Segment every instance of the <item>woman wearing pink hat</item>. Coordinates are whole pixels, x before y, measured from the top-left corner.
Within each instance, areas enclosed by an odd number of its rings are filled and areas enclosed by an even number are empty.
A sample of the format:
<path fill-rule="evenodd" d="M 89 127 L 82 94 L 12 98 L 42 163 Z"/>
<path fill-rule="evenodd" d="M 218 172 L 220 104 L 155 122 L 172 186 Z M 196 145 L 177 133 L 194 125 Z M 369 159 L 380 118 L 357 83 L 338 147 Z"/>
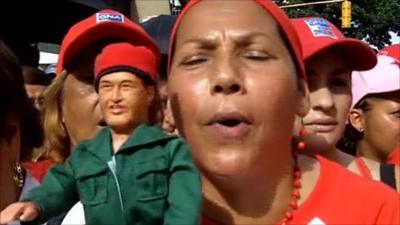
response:
<path fill-rule="evenodd" d="M 374 68 L 368 71 L 358 72 L 353 72 L 352 77 L 352 90 L 353 96 L 352 107 L 349 118 L 349 124 L 347 125 L 345 134 L 341 142 L 341 144 L 345 150 L 364 158 L 381 163 L 385 163 L 393 151 L 400 146 L 400 60 L 385 54 L 378 54 L 378 63 Z M 368 170 L 364 173 L 368 174 Z"/>
<path fill-rule="evenodd" d="M 191 0 L 177 20 L 171 39 L 170 48 L 168 91 L 173 113 L 178 130 L 187 141 L 193 156 L 201 172 L 204 201 L 202 224 L 384 224 L 395 224 L 400 222 L 398 216 L 399 204 L 397 200 L 398 195 L 391 189 L 374 181 L 364 179 L 319 156 L 313 155 L 309 156 L 297 153 L 304 144 L 292 145 L 295 116 L 304 117 L 309 109 L 308 92 L 300 43 L 293 27 L 283 11 L 272 1 L 259 0 L 247 1 L 205 1 Z M 378 194 L 370 195 L 371 188 Z M 363 199 L 369 198 L 366 205 Z"/>

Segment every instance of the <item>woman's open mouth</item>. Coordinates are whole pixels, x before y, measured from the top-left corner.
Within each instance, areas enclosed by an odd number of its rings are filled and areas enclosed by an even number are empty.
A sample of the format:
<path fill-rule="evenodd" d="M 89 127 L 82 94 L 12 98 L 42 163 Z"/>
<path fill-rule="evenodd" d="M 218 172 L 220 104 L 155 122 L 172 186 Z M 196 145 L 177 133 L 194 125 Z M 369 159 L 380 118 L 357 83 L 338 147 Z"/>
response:
<path fill-rule="evenodd" d="M 230 139 L 237 140 L 241 139 L 247 135 L 250 131 L 251 123 L 249 119 L 241 113 L 235 112 L 231 112 L 227 113 L 216 113 L 209 122 L 206 127 L 208 131 L 217 137 L 224 139 Z"/>

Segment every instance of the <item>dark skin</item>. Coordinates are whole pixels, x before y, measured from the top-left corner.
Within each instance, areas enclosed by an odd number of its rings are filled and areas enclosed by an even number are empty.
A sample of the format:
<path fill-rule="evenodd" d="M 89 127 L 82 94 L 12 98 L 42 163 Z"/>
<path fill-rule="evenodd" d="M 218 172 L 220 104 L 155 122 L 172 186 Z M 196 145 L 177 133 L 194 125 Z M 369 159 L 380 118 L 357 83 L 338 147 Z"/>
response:
<path fill-rule="evenodd" d="M 20 151 L 21 147 L 21 133 L 19 121 L 15 115 L 10 115 L 6 117 L 4 126 L 9 133 L 5 136 L 0 138 L 0 178 L 1 182 L 0 201 L 0 209 L 4 209 L 8 205 L 16 201 L 20 197 L 21 188 L 17 187 L 14 181 L 13 176 L 15 175 L 14 170 L 14 163 L 19 160 Z"/>
<path fill-rule="evenodd" d="M 172 109 L 178 129 L 188 142 L 191 148 L 192 154 L 202 174 L 203 190 L 205 200 L 203 214 L 216 221 L 226 224 L 273 224 L 282 219 L 288 207 L 291 188 L 291 171 L 293 164 L 291 144 L 292 133 L 295 115 L 303 117 L 308 109 L 308 97 L 299 87 L 294 66 L 289 53 L 278 31 L 276 22 L 253 1 L 238 1 L 233 4 L 227 1 L 202 1 L 194 6 L 184 17 L 177 33 L 175 47 L 168 83 Z M 300 164 L 304 173 L 302 181 L 305 185 L 301 190 L 301 202 L 306 199 L 318 179 L 319 167 L 315 160 L 307 157 L 300 157 Z"/>
<path fill-rule="evenodd" d="M 364 111 L 360 109 L 353 109 L 351 112 L 351 124 L 357 129 L 363 129 L 363 137 L 357 147 L 357 154 L 382 163 L 385 162 L 390 152 L 400 145 L 400 91 L 396 91 L 392 92 L 373 95 L 366 100 L 370 106 L 368 110 Z"/>

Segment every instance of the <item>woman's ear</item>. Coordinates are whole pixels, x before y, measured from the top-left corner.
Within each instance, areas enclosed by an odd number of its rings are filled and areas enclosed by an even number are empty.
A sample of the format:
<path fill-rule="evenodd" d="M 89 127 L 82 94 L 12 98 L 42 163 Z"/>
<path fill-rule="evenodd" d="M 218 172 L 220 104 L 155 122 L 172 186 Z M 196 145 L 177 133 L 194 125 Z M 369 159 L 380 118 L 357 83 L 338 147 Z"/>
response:
<path fill-rule="evenodd" d="M 349 117 L 350 124 L 357 130 L 360 132 L 363 132 L 365 128 L 365 120 L 363 111 L 360 109 L 354 109 L 354 108 L 350 110 Z"/>
<path fill-rule="evenodd" d="M 299 94 L 299 102 L 297 111 L 297 115 L 300 117 L 304 117 L 308 113 L 310 108 L 310 104 L 309 91 L 307 83 L 304 79 L 300 79 L 299 82 L 299 86 L 298 90 Z"/>
<path fill-rule="evenodd" d="M 168 98 L 166 103 L 166 107 L 164 110 L 164 118 L 162 124 L 163 129 L 167 132 L 170 133 L 177 133 L 177 131 L 174 118 L 173 117 L 171 106 L 171 104 L 169 98 Z"/>

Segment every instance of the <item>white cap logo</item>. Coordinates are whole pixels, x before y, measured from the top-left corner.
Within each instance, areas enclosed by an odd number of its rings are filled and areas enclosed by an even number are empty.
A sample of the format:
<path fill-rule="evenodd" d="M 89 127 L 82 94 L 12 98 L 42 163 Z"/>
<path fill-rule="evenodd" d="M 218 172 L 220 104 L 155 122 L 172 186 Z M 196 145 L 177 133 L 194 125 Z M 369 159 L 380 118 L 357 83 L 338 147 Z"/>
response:
<path fill-rule="evenodd" d="M 329 37 L 334 39 L 338 39 L 337 37 L 330 26 L 329 22 L 323 19 L 317 18 L 313 18 L 311 19 L 305 20 L 305 22 L 309 28 L 311 32 L 314 37 Z"/>
<path fill-rule="evenodd" d="M 124 21 L 124 16 L 122 14 L 108 13 L 96 13 L 96 21 L 97 23 L 104 22 L 119 22 L 123 23 Z"/>

